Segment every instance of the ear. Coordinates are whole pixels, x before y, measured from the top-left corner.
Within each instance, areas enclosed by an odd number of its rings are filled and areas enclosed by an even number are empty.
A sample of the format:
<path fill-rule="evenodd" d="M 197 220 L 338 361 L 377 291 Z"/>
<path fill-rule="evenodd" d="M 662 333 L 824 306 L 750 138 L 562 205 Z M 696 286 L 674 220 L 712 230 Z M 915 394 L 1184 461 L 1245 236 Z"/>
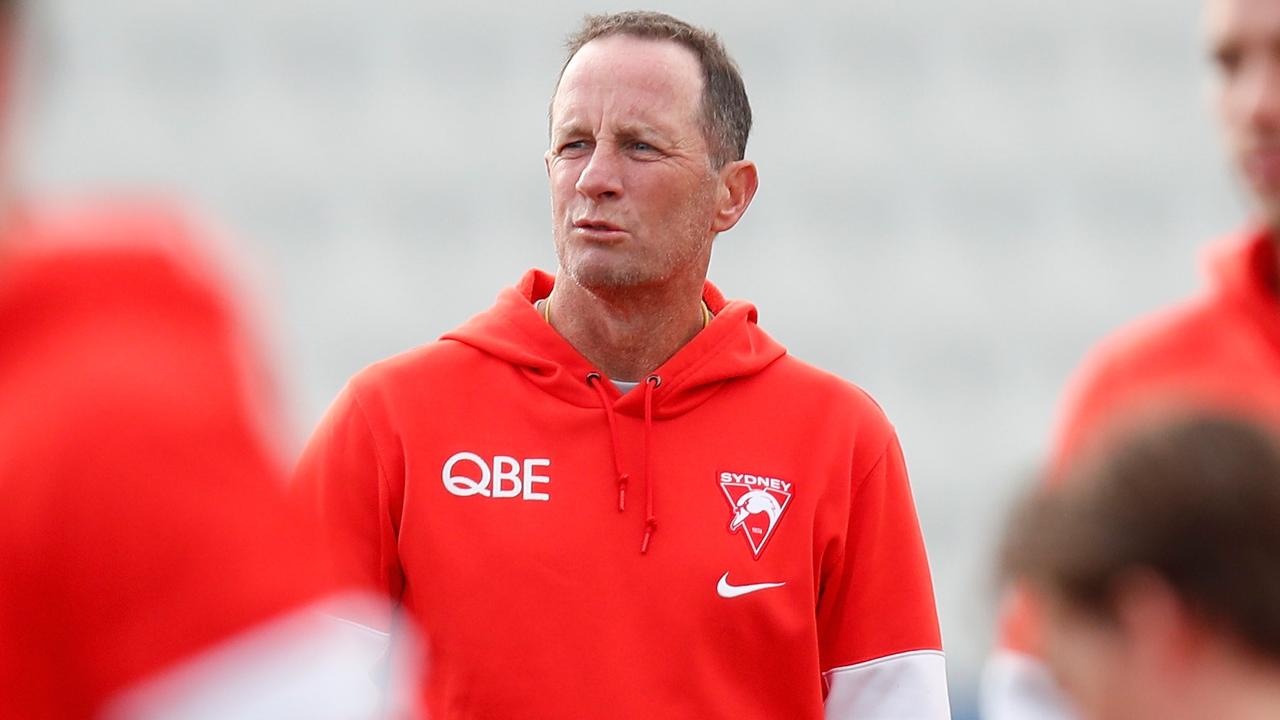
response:
<path fill-rule="evenodd" d="M 1212 632 L 1185 604 L 1171 587 L 1153 573 L 1136 572 L 1118 582 L 1115 601 L 1117 618 L 1129 640 L 1137 662 L 1162 674 L 1165 680 L 1176 683 L 1184 682 L 1202 662 L 1211 640 Z"/>
<path fill-rule="evenodd" d="M 720 186 L 716 209 L 712 224 L 713 233 L 725 232 L 735 226 L 751 202 L 758 188 L 758 172 L 754 163 L 746 159 L 726 164 L 720 171 Z"/>

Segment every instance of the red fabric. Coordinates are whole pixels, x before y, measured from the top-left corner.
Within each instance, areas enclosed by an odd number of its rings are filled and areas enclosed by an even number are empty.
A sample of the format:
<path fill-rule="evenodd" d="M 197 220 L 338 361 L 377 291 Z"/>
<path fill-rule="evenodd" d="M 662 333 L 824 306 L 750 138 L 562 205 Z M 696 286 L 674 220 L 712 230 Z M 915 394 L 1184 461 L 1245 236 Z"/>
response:
<path fill-rule="evenodd" d="M 1209 248 L 1206 265 L 1211 282 L 1209 290 L 1193 300 L 1140 321 L 1109 338 L 1090 354 L 1068 387 L 1054 449 L 1054 476 L 1059 476 L 1071 463 L 1118 430 L 1151 417 L 1195 409 L 1218 410 L 1250 415 L 1269 423 L 1280 421 L 1280 299 L 1276 291 L 1279 266 L 1271 234 L 1259 229 L 1226 238 Z M 1001 644 L 1008 648 L 1038 654 L 1036 610 L 1025 596 L 1011 598 L 1002 618 Z"/>
<path fill-rule="evenodd" d="M 0 348 L 0 675 L 0 718 L 81 718 L 93 716 L 113 694 L 250 625 L 316 596 L 319 573 L 301 561 L 294 524 L 286 513 L 278 461 L 259 433 L 261 420 L 247 398 L 259 388 L 240 329 L 182 222 L 170 213 L 135 207 L 77 210 L 24 218 L 0 243 Z"/>
<path fill-rule="evenodd" d="M 626 508 L 626 495 L 629 478 L 628 474 L 624 472 L 621 466 L 618 450 L 620 444 L 618 439 L 616 419 L 613 410 L 613 405 L 603 379 L 598 375 L 588 375 L 587 382 L 597 391 L 608 423 L 613 452 L 614 465 L 618 487 L 618 512 L 624 512 Z"/>
<path fill-rule="evenodd" d="M 596 370 L 545 322 L 532 303 L 550 292 L 554 279 L 535 271 L 500 296 L 495 307 L 434 343 L 375 364 L 352 379 L 319 426 L 298 467 L 298 489 L 322 516 L 339 574 L 377 587 L 416 616 L 430 644 L 431 673 L 423 684 L 433 718 L 706 717 L 820 718 L 824 714 L 821 672 L 906 651 L 941 648 L 928 566 L 898 441 L 879 407 L 860 389 L 793 359 L 758 327 L 752 305 L 726 300 L 709 284 L 703 297 L 716 316 L 711 324 L 653 374 L 661 379 L 621 396 L 613 385 L 592 383 Z M 450 493 L 444 472 L 447 461 L 461 451 L 485 459 L 544 460 L 546 501 Z M 792 493 L 757 559 L 743 532 L 729 532 L 735 509 L 721 485 L 722 473 L 752 474 L 786 482 Z M 647 479 L 652 501 L 618 507 L 618 473 Z M 718 596 L 716 583 L 727 571 L 730 584 L 787 583 L 732 599 Z M 639 552 L 649 514 L 657 519 L 646 553 Z M 452 469 L 481 480 L 481 471 L 469 462 Z"/>

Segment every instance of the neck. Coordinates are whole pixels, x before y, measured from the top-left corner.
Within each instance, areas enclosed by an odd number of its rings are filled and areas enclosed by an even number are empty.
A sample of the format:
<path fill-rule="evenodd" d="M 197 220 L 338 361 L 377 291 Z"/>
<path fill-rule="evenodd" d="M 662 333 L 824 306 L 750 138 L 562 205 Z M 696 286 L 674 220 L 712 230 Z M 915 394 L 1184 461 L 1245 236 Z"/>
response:
<path fill-rule="evenodd" d="M 688 342 L 702 329 L 704 321 L 701 302 L 703 279 L 695 278 L 683 283 L 670 283 L 652 286 L 602 290 L 585 288 L 573 281 L 569 274 L 561 270 L 551 297 L 550 321 L 553 327 L 580 353 L 609 378 L 627 381 L 638 381 L 650 374 Z"/>

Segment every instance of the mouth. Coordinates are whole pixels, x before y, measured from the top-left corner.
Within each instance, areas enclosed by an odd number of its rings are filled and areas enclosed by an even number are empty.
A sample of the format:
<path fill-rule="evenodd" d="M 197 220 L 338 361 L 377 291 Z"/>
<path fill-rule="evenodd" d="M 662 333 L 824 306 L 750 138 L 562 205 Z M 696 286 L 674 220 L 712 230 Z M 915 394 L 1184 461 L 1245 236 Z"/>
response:
<path fill-rule="evenodd" d="M 624 232 L 623 228 L 607 221 L 591 219 L 582 219 L 574 222 L 574 228 L 585 231 L 600 233 L 617 233 Z"/>
<path fill-rule="evenodd" d="M 1254 193 L 1258 199 L 1266 203 L 1274 202 L 1280 199 L 1280 149 L 1272 148 L 1257 148 L 1246 153 L 1242 159 L 1242 168 L 1252 187 Z"/>

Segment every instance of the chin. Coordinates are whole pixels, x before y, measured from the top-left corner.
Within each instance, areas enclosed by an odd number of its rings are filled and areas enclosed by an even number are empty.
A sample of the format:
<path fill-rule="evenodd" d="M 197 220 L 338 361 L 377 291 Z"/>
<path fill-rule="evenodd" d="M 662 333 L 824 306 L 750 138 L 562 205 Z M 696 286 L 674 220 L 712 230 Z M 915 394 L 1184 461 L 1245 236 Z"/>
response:
<path fill-rule="evenodd" d="M 588 289 L 605 291 L 624 289 L 650 283 L 653 279 L 648 268 L 628 253 L 620 252 L 616 249 L 588 248 L 571 248 L 560 254 L 559 261 L 561 269 L 580 286 Z"/>
<path fill-rule="evenodd" d="M 599 290 L 618 290 L 647 284 L 647 276 L 641 269 L 621 263 L 576 263 L 567 266 L 566 270 L 578 285 L 588 289 Z"/>
<path fill-rule="evenodd" d="M 1259 212 L 1272 232 L 1276 237 L 1280 238 L 1280 198 L 1261 198 L 1258 204 Z"/>

